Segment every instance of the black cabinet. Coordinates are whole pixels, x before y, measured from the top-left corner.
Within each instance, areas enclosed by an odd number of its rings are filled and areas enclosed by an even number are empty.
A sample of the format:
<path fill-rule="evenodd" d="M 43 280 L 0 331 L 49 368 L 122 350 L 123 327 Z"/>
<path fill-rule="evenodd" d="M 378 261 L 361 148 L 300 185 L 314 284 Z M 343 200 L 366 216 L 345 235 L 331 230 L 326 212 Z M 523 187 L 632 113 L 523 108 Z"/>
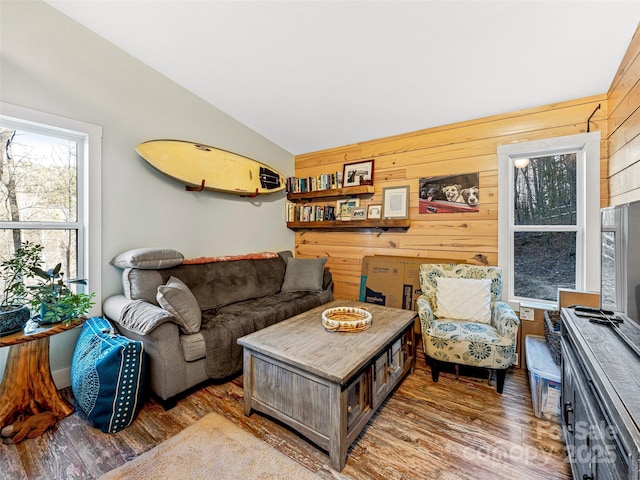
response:
<path fill-rule="evenodd" d="M 562 424 L 574 480 L 599 479 L 640 480 L 639 466 L 640 430 L 640 358 L 610 326 L 592 323 L 586 318 L 576 316 L 571 309 L 562 309 L 563 334 L 562 341 Z M 624 336 L 640 343 L 640 327 L 628 319 L 621 326 Z"/>

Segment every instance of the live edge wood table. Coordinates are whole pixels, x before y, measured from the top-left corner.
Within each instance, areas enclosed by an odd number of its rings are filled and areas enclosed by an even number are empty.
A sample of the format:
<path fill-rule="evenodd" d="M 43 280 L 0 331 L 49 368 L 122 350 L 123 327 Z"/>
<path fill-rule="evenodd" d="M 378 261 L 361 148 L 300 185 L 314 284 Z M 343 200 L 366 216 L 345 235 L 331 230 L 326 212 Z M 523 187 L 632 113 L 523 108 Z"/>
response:
<path fill-rule="evenodd" d="M 69 326 L 64 323 L 42 326 L 30 334 L 20 332 L 0 338 L 0 347 L 9 347 L 8 355 L 3 378 L 0 388 L 0 428 L 13 424 L 19 414 L 32 415 L 44 412 L 52 412 L 59 418 L 65 417 L 74 412 L 74 408 L 60 395 L 53 381 L 50 370 L 49 353 L 50 336 L 76 327 L 82 324 L 84 319 L 73 320 Z"/>
<path fill-rule="evenodd" d="M 253 410 L 266 414 L 284 423 L 329 453 L 332 467 L 340 471 L 344 468 L 348 449 L 380 405 L 415 365 L 414 320 L 417 312 L 342 300 L 329 303 L 241 338 L 237 341 L 244 348 L 244 412 L 248 417 Z M 369 329 L 354 333 L 329 332 L 324 329 L 321 319 L 322 310 L 338 306 L 357 306 L 367 308 L 372 315 L 373 322 Z"/>

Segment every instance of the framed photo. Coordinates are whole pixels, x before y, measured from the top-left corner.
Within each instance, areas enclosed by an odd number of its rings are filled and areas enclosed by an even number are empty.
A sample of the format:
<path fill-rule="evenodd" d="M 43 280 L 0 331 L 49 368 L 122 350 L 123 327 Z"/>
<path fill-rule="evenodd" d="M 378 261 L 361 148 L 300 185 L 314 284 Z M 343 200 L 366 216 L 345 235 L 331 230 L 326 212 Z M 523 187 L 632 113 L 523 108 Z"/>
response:
<path fill-rule="evenodd" d="M 345 164 L 343 174 L 343 187 L 347 187 L 363 185 L 373 185 L 374 161 L 373 159 L 356 163 Z"/>
<path fill-rule="evenodd" d="M 382 215 L 382 205 L 380 204 L 373 204 L 368 206 L 367 218 L 370 219 L 380 219 Z"/>
<path fill-rule="evenodd" d="M 387 187 L 383 189 L 382 218 L 389 219 L 404 219 L 408 218 L 408 210 L 409 186 L 391 187 Z"/>
<path fill-rule="evenodd" d="M 352 209 L 351 214 L 351 220 L 366 220 L 367 218 L 367 207 L 356 207 Z"/>
<path fill-rule="evenodd" d="M 351 220 L 352 210 L 360 205 L 360 198 L 348 198 L 346 199 L 341 199 L 337 201 L 336 214 L 336 219 L 343 220 Z"/>

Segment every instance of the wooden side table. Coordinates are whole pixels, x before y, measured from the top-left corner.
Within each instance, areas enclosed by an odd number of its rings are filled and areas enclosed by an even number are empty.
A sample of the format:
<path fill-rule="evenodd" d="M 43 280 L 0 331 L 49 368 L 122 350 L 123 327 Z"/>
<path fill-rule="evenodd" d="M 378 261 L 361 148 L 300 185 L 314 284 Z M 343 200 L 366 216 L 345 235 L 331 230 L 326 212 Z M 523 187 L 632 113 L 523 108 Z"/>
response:
<path fill-rule="evenodd" d="M 49 353 L 50 337 L 58 333 L 75 328 L 84 322 L 85 318 L 73 320 L 69 326 L 64 323 L 42 326 L 36 331 L 30 334 L 20 332 L 0 338 L 0 347 L 9 347 L 9 352 L 2 382 L 0 386 L 0 429 L 5 426 L 13 424 L 20 414 L 33 415 L 44 412 L 52 412 L 60 419 L 73 413 L 74 409 L 59 393 L 52 379 L 50 368 Z"/>

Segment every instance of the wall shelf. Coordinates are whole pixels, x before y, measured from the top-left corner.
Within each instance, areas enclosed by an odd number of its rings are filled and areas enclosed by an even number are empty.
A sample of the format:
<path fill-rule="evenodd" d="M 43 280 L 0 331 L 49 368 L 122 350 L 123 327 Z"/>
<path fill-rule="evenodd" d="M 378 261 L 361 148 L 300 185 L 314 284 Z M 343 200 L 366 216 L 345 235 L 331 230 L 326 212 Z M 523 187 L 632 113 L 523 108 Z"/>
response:
<path fill-rule="evenodd" d="M 364 185 L 362 186 L 346 187 L 335 189 L 310 191 L 306 192 L 288 193 L 286 198 L 291 201 L 308 201 L 320 198 L 339 197 L 351 197 L 367 195 L 372 195 L 374 192 L 374 185 Z"/>
<path fill-rule="evenodd" d="M 315 221 L 293 222 L 287 222 L 287 227 L 293 230 L 316 229 L 330 229 L 334 230 L 351 229 L 378 229 L 387 230 L 392 228 L 397 229 L 402 229 L 407 230 L 410 226 L 410 219 L 373 219 L 369 220 L 356 220 L 342 221 L 338 220 L 332 221 Z"/>

